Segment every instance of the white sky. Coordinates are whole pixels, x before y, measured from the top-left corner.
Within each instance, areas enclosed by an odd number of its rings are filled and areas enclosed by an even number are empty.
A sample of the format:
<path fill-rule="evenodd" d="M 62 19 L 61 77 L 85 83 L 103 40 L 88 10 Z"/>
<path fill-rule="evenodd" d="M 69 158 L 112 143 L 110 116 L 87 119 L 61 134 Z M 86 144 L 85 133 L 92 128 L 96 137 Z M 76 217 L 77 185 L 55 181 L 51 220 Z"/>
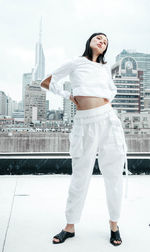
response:
<path fill-rule="evenodd" d="M 85 44 L 90 35 L 95 32 L 105 32 L 109 40 L 109 47 L 105 57 L 112 65 L 115 61 L 115 57 L 124 49 L 132 49 L 139 52 L 150 53 L 150 34 L 149 30 L 150 24 L 150 4 L 149 0 L 102 0 L 37 0 L 0 0 L 0 30 L 1 34 L 0 45 L 0 89 L 13 99 L 19 101 L 22 96 L 22 74 L 26 72 L 31 72 L 35 62 L 35 44 L 38 39 L 40 19 L 42 15 L 43 24 L 42 41 L 46 63 L 46 74 L 61 64 L 65 59 L 83 54 L 85 48 Z M 47 92 L 47 97 L 50 101 L 50 108 L 61 106 L 61 98 L 52 94 Z"/>

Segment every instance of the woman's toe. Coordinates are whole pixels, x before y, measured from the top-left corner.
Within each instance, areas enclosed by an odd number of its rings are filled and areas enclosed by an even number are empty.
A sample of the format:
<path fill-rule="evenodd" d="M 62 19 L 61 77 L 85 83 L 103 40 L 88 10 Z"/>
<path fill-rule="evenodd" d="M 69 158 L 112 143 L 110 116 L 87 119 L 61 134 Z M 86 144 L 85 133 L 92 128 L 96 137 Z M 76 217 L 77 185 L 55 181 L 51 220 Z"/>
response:
<path fill-rule="evenodd" d="M 55 238 L 53 238 L 53 241 L 59 242 L 59 239 Z"/>

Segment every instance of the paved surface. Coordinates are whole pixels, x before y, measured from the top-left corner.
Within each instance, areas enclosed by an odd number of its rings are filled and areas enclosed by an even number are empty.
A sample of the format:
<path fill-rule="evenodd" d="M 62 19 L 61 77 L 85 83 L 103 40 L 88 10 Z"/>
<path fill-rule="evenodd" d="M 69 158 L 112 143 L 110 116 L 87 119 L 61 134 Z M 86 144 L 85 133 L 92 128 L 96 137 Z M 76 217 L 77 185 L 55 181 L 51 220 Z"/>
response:
<path fill-rule="evenodd" d="M 64 252 L 68 251 L 75 252 L 88 252 L 86 251 L 102 252 L 107 250 L 107 252 L 116 250 L 121 251 L 150 252 L 150 175 L 130 175 L 128 185 L 128 198 L 123 200 L 121 217 L 119 223 L 120 231 L 123 242 L 121 246 L 113 247 L 109 242 L 110 231 L 108 222 L 109 218 L 106 203 L 103 177 L 99 175 L 92 176 L 87 196 L 83 210 L 80 223 L 75 225 L 76 237 L 67 239 L 65 243 L 55 245 L 51 242 L 53 235 L 61 231 L 65 226 L 65 215 L 64 213 L 70 179 L 70 175 L 37 175 L 11 176 L 0 176 L 0 251 L 5 252 L 48 252 L 59 251 Z M 125 175 L 124 177 L 124 186 L 125 184 Z"/>

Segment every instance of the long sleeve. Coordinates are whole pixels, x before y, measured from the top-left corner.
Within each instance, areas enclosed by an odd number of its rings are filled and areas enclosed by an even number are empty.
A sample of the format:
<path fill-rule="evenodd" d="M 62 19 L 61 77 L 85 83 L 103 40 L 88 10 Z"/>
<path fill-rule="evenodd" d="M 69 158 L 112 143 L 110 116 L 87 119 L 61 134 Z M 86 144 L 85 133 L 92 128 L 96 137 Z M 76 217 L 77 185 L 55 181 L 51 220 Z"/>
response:
<path fill-rule="evenodd" d="M 110 103 L 112 101 L 117 93 L 117 88 L 114 83 L 113 78 L 112 80 L 111 69 L 110 64 L 107 64 L 107 70 L 109 75 L 110 81 L 109 79 L 109 84 L 111 91 L 112 95 L 111 93 Z"/>
<path fill-rule="evenodd" d="M 49 74 L 47 77 L 48 78 L 51 74 L 52 76 L 49 87 L 49 91 L 53 92 L 53 93 L 61 96 L 67 99 L 69 99 L 69 98 L 71 94 L 69 91 L 65 90 L 63 90 L 63 86 L 59 81 L 65 77 L 66 76 L 70 74 L 74 67 L 74 61 L 72 60 L 67 60 L 67 61 Z"/>

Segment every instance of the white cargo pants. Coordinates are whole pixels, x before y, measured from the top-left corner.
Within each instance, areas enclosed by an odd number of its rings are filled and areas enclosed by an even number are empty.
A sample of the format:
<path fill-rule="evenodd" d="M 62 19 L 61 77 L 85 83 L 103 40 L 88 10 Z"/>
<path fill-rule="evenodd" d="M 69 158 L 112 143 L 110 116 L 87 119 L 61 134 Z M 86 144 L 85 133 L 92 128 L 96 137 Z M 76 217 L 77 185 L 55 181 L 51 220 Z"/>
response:
<path fill-rule="evenodd" d="M 91 175 L 92 175 L 97 152 L 98 152 L 98 164 L 104 179 L 106 198 L 110 220 L 114 221 L 118 221 L 120 216 L 121 207 L 123 192 L 123 172 L 127 149 L 127 147 L 121 122 L 115 113 L 110 103 L 108 103 L 102 106 L 86 110 L 77 110 L 74 119 L 73 128 L 69 134 L 70 146 L 69 152 L 72 157 L 72 172 L 68 195 L 65 212 L 66 218 L 68 224 L 74 224 L 79 222 L 87 193 Z"/>

